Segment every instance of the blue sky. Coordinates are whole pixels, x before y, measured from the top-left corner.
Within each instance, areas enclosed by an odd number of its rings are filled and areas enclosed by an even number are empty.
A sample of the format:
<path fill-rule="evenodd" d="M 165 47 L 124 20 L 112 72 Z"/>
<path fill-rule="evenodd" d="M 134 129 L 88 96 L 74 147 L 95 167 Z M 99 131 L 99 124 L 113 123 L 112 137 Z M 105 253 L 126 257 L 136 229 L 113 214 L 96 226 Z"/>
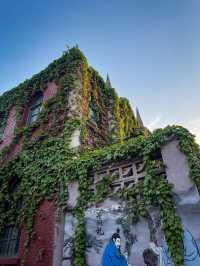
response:
<path fill-rule="evenodd" d="M 108 71 L 112 84 L 120 95 L 128 98 L 134 108 L 138 106 L 145 125 L 152 129 L 170 124 L 179 124 L 185 126 L 195 134 L 200 143 L 200 48 L 200 0 L 124 0 L 67 0 L 18 0 L 0 0 L 0 93 L 12 88 L 41 70 L 57 57 L 61 56 L 67 45 L 72 46 L 77 43 L 88 59 L 89 63 L 105 78 Z"/>

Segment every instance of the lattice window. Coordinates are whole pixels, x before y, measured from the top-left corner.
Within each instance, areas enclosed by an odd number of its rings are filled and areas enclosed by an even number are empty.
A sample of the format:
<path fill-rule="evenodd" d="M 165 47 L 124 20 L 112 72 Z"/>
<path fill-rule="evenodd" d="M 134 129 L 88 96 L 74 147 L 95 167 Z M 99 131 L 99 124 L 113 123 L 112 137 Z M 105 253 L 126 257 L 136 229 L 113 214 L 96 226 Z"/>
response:
<path fill-rule="evenodd" d="M 0 257 L 13 257 L 17 255 L 19 245 L 20 233 L 19 229 L 14 227 L 6 227 L 0 235 Z"/>
<path fill-rule="evenodd" d="M 28 116 L 28 120 L 27 123 L 30 124 L 36 121 L 37 118 L 42 108 L 43 99 L 43 95 L 42 93 L 38 93 L 35 98 L 30 108 Z"/>
<path fill-rule="evenodd" d="M 116 192 L 120 189 L 126 188 L 130 188 L 132 187 L 139 182 L 143 181 L 145 177 L 145 172 L 146 162 L 142 159 L 135 159 L 137 160 L 127 163 L 125 163 L 121 165 L 113 165 L 112 167 L 108 167 L 101 170 L 95 173 L 94 174 L 92 179 L 94 183 L 91 187 L 91 191 L 95 194 L 95 187 L 96 185 L 103 177 L 112 175 L 116 177 L 114 181 L 112 182 L 111 186 L 112 192 Z M 163 164 L 162 158 L 159 157 L 156 161 L 156 167 L 157 165 L 156 174 L 160 175 L 161 174 L 165 174 L 166 179 L 165 168 Z"/>

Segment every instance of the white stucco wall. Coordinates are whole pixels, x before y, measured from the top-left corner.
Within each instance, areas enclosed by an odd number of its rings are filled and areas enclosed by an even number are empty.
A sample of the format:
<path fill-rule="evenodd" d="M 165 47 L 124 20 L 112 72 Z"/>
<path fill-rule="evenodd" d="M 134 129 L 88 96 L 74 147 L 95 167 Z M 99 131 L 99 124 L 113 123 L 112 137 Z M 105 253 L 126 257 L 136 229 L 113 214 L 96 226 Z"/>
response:
<path fill-rule="evenodd" d="M 174 192 L 180 197 L 185 197 L 187 193 L 187 197 L 191 194 L 190 196 L 192 196 L 194 201 L 195 197 L 197 202 L 199 200 L 199 196 L 193 181 L 192 180 L 189 175 L 189 168 L 187 159 L 185 155 L 180 150 L 179 144 L 178 140 L 173 140 L 167 144 L 162 147 L 161 152 L 165 166 L 166 166 L 166 172 L 168 181 L 174 185 Z"/>
<path fill-rule="evenodd" d="M 78 148 L 80 145 L 80 130 L 78 129 L 76 129 L 73 133 L 71 137 L 71 138 L 70 146 L 68 147 L 73 148 Z"/>

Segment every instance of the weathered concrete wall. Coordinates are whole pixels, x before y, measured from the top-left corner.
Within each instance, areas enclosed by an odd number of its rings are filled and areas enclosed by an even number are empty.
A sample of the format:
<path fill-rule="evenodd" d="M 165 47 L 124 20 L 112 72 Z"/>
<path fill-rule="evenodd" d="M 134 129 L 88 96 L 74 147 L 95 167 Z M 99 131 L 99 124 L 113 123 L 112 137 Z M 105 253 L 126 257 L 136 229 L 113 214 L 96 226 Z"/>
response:
<path fill-rule="evenodd" d="M 77 202 L 77 200 L 80 195 L 79 190 L 79 186 L 78 182 L 74 181 L 76 182 L 71 182 L 68 186 L 68 200 L 67 205 L 68 209 L 71 209 L 75 207 Z"/>
<path fill-rule="evenodd" d="M 180 150 L 179 144 L 177 140 L 173 140 L 162 148 L 162 154 L 164 163 L 166 167 L 167 180 L 174 185 L 174 198 L 178 215 L 180 216 L 182 220 L 183 228 L 187 230 L 191 233 L 200 250 L 200 197 L 197 188 L 192 180 L 189 175 L 189 171 L 188 162 L 186 157 Z"/>
<path fill-rule="evenodd" d="M 185 155 L 181 152 L 179 146 L 179 142 L 176 140 L 174 140 L 162 147 L 161 152 L 163 159 L 163 161 L 166 167 L 166 172 L 168 181 L 174 185 L 174 192 L 178 194 L 180 194 L 184 193 L 190 189 L 192 188 L 193 184 L 189 176 L 189 169 L 187 159 Z"/>
<path fill-rule="evenodd" d="M 176 204 L 177 211 L 182 219 L 183 226 L 191 231 L 200 248 L 200 245 L 200 197 L 196 187 L 189 175 L 189 171 L 188 162 L 186 157 L 180 150 L 179 144 L 177 140 L 173 140 L 162 148 L 162 154 L 164 163 L 166 166 L 167 179 L 168 179 L 170 183 L 174 184 L 174 193 L 175 193 L 174 197 Z"/>
<path fill-rule="evenodd" d="M 61 211 L 63 210 L 57 210 L 57 214 L 56 219 L 54 237 L 53 255 L 53 262 L 52 266 L 61 266 L 62 264 L 63 252 L 64 234 L 65 214 Z"/>
<path fill-rule="evenodd" d="M 78 129 L 76 129 L 73 133 L 71 137 L 71 139 L 70 146 L 68 147 L 73 148 L 77 148 L 81 145 L 80 140 L 80 130 Z"/>
<path fill-rule="evenodd" d="M 62 262 L 62 266 L 73 266 L 73 261 L 74 257 L 73 252 L 73 243 L 74 239 L 75 229 L 77 223 L 75 218 L 73 217 L 71 213 L 67 212 L 65 215 L 64 228 L 64 238 L 63 249 Z"/>

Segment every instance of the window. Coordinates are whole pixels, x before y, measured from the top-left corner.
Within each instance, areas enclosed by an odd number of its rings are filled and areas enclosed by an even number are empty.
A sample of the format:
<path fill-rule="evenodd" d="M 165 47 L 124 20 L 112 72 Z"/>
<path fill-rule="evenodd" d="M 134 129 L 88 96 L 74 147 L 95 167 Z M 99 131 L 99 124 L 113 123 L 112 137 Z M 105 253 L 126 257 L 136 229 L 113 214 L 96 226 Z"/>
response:
<path fill-rule="evenodd" d="M 20 181 L 18 177 L 16 176 L 11 180 L 10 187 L 10 192 L 12 193 L 12 197 L 15 193 L 18 193 L 20 189 Z M 17 199 L 16 202 L 16 207 L 18 210 L 21 209 L 22 203 L 22 199 L 21 197 Z"/>
<path fill-rule="evenodd" d="M 0 257 L 15 257 L 17 254 L 19 245 L 20 235 L 20 229 L 15 226 L 6 226 L 2 232 L 0 234 Z M 11 180 L 9 189 L 11 194 L 14 195 L 14 194 L 19 192 L 20 186 L 20 181 L 18 177 L 16 176 Z M 20 198 L 16 200 L 16 208 L 19 209 L 21 208 L 22 201 Z M 10 205 L 8 202 L 8 207 L 9 209 Z"/>
<path fill-rule="evenodd" d="M 90 102 L 89 108 L 90 114 L 90 119 L 93 123 L 97 125 L 99 121 L 99 114 L 98 114 L 96 105 L 94 103 Z"/>
<path fill-rule="evenodd" d="M 34 99 L 29 111 L 28 118 L 28 124 L 30 124 L 36 121 L 37 118 L 42 108 L 43 99 L 43 95 L 42 93 L 38 93 Z"/>
<path fill-rule="evenodd" d="M 12 227 L 6 227 L 0 235 L 0 256 L 3 257 L 13 257 L 17 254 L 19 245 L 20 232 L 18 228 Z"/>

